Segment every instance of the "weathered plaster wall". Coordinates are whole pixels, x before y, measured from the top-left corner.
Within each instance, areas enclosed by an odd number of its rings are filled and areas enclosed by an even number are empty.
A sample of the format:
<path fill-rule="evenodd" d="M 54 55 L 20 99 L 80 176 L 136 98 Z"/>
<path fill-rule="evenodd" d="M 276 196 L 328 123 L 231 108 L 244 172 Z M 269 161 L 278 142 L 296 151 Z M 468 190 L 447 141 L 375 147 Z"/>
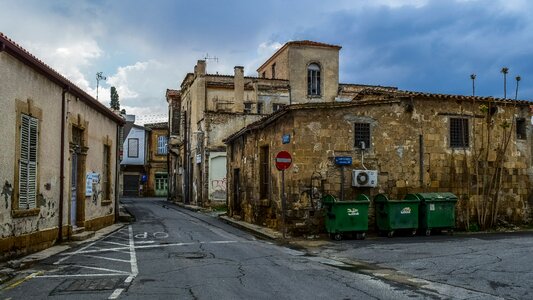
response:
<path fill-rule="evenodd" d="M 267 64 L 258 69 L 258 77 L 263 78 L 263 71 L 265 74 L 265 78 L 269 78 L 272 79 L 272 64 L 276 64 L 275 70 L 276 74 L 275 75 L 275 79 L 284 79 L 286 80 L 290 79 L 289 62 L 289 54 L 288 47 L 281 52 L 271 61 Z"/>
<path fill-rule="evenodd" d="M 0 146 L 0 182 L 2 189 L 0 200 L 0 239 L 12 236 L 19 236 L 42 230 L 58 227 L 59 181 L 59 162 L 60 156 L 59 147 L 60 143 L 61 101 L 62 89 L 32 69 L 4 52 L 0 52 L 0 77 L 3 81 L 0 85 L 0 103 L 2 123 L 0 130 L 1 141 Z M 37 216 L 20 217 L 12 218 L 12 194 L 15 177 L 14 170 L 19 167 L 15 157 L 16 141 L 16 121 L 20 116 L 16 115 L 16 100 L 24 102 L 32 101 L 34 106 L 42 110 L 42 118 L 39 123 L 40 134 L 39 139 L 37 206 L 40 210 Z"/>

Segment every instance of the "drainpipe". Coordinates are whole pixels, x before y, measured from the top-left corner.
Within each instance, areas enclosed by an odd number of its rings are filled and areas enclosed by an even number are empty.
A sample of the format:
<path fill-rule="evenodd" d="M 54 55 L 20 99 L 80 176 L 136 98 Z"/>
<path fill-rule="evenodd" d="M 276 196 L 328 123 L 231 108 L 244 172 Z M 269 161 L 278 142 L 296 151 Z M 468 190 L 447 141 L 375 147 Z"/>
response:
<path fill-rule="evenodd" d="M 171 186 L 173 186 L 173 183 L 171 177 L 173 178 L 173 176 L 171 176 L 172 173 L 170 169 L 170 149 L 169 145 L 170 141 L 171 123 L 171 114 L 173 110 L 171 105 L 169 105 L 168 118 L 167 124 L 168 128 L 167 133 L 167 156 L 166 154 L 167 160 L 167 201 L 171 202 Z"/>
<path fill-rule="evenodd" d="M 58 242 L 61 242 L 63 238 L 63 221 L 64 199 L 64 188 L 65 176 L 64 172 L 65 160 L 65 131 L 66 109 L 66 93 L 70 91 L 70 87 L 66 86 L 62 92 L 61 117 L 60 122 L 61 120 L 61 132 L 60 155 L 60 184 L 59 207 L 59 219 L 58 224 L 59 228 L 58 233 Z"/>
<path fill-rule="evenodd" d="M 115 208 L 115 222 L 116 224 L 119 220 L 119 185 L 120 155 L 120 133 L 122 126 L 121 126 L 117 124 L 116 131 L 116 147 L 115 156 L 115 186 L 114 190 Z"/>

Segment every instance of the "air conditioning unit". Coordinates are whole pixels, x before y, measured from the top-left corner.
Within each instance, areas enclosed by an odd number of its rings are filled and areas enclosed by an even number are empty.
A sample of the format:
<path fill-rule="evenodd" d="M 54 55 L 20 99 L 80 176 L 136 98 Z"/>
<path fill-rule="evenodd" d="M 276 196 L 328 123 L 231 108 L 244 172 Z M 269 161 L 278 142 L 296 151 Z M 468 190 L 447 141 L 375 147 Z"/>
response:
<path fill-rule="evenodd" d="M 376 187 L 378 182 L 378 171 L 376 170 L 352 170 L 352 186 L 355 187 Z"/>

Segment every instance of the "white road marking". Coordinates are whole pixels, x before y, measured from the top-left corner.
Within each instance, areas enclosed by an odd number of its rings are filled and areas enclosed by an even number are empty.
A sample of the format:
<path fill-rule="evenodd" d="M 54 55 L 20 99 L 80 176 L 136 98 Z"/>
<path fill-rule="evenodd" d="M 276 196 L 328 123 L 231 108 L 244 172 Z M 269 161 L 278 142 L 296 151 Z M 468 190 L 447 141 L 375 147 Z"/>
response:
<path fill-rule="evenodd" d="M 107 241 L 101 241 L 104 243 L 115 245 L 124 246 L 128 246 L 128 244 L 119 243 L 115 242 Z"/>
<path fill-rule="evenodd" d="M 109 272 L 121 274 L 127 275 L 131 274 L 129 272 L 125 272 L 125 271 L 109 269 L 105 268 L 95 267 L 79 265 L 73 265 L 76 267 L 84 268 L 89 269 L 103 271 L 107 271 Z"/>
<path fill-rule="evenodd" d="M 51 275 L 47 275 L 37 276 L 33 278 L 60 278 L 79 277 L 97 277 L 116 276 L 124 276 L 128 274 L 110 273 L 96 273 L 94 274 L 67 274 Z"/>
<path fill-rule="evenodd" d="M 136 244 L 152 244 L 156 242 L 154 241 L 140 241 L 136 242 Z"/>
<path fill-rule="evenodd" d="M 116 289 L 108 298 L 109 299 L 117 299 L 123 291 L 124 289 L 122 288 L 118 288 L 120 289 Z"/>
<path fill-rule="evenodd" d="M 130 241 L 129 245 L 130 255 L 131 271 L 132 275 L 130 276 L 134 276 L 134 277 L 138 275 L 138 269 L 136 255 L 135 251 L 135 247 L 133 237 L 133 230 L 131 225 L 129 225 L 129 233 Z"/>
<path fill-rule="evenodd" d="M 122 262 L 126 263 L 130 263 L 130 260 L 126 260 L 122 259 L 112 258 L 103 256 L 99 256 L 91 255 L 82 254 L 81 256 L 89 257 L 94 258 L 102 259 L 106 260 Z"/>
<path fill-rule="evenodd" d="M 94 245 L 97 241 L 96 241 L 92 243 L 91 243 L 84 247 L 83 247 L 76 251 L 64 254 L 62 255 L 67 255 L 52 264 L 57 265 L 66 260 L 72 256 L 79 253 L 79 252 L 84 250 Z"/>

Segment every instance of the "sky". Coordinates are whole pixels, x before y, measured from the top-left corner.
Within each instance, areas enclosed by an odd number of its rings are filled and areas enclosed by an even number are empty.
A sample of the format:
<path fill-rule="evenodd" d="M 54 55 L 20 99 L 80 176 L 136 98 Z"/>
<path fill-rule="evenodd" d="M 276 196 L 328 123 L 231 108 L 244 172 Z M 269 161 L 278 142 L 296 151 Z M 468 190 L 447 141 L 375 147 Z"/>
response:
<path fill-rule="evenodd" d="M 147 122 L 164 120 L 167 110 L 165 95 L 166 89 L 178 89 L 186 73 L 192 72 L 197 60 L 213 56 L 219 60 L 207 59 L 208 73 L 233 74 L 234 65 L 244 66 L 246 75 L 257 76 L 256 69 L 282 45 L 290 40 L 309 40 L 340 45 L 340 82 L 392 86 L 405 90 L 436 93 L 472 95 L 471 74 L 476 74 L 476 95 L 502 97 L 504 93 L 502 67 L 510 68 L 507 77 L 507 98 L 515 98 L 516 77 L 520 75 L 518 98 L 533 101 L 533 0 L 342 0 L 338 1 L 308 0 L 196 0 L 91 0 L 0 0 L 0 31 L 9 37 L 96 98 L 96 72 L 103 72 L 106 80 L 99 83 L 99 101 L 109 106 L 110 86 L 116 87 L 120 97 L 121 108 Z"/>

